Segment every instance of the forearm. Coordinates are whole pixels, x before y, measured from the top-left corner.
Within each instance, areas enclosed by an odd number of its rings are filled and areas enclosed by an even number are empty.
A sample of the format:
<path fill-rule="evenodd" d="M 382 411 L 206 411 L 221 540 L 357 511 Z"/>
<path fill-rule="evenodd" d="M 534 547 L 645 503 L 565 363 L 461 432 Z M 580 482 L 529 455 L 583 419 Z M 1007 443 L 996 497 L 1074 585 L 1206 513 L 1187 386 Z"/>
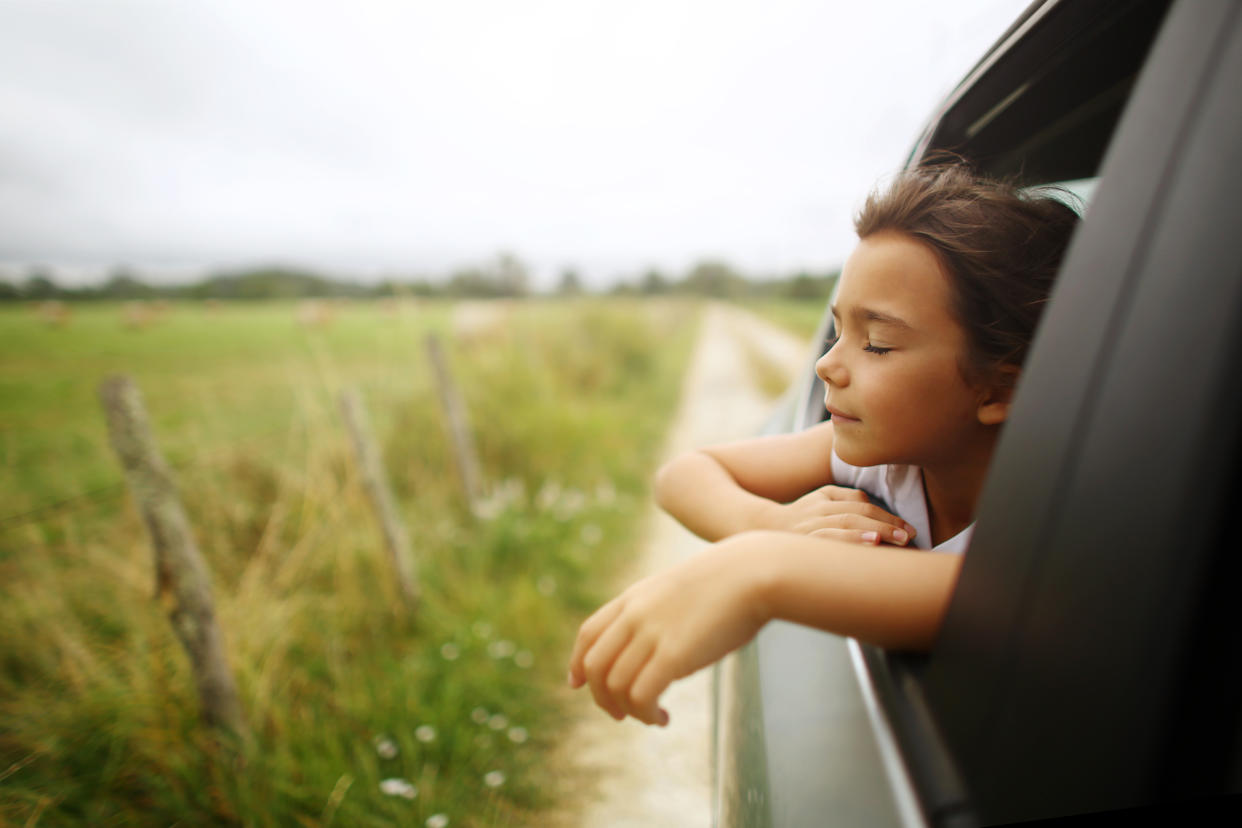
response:
<path fill-rule="evenodd" d="M 746 531 L 765 528 L 762 518 L 764 511 L 774 505 L 772 501 L 745 490 L 716 459 L 702 452 L 695 451 L 680 455 L 662 467 L 656 475 L 655 492 L 657 502 L 688 529 L 706 540 L 715 541 Z"/>
<path fill-rule="evenodd" d="M 756 595 L 764 618 L 786 620 L 846 636 L 854 637 L 891 649 L 926 651 L 934 642 L 955 587 L 962 560 L 961 556 L 887 547 L 868 547 L 780 532 L 750 532 L 725 541 L 740 548 L 756 580 Z"/>

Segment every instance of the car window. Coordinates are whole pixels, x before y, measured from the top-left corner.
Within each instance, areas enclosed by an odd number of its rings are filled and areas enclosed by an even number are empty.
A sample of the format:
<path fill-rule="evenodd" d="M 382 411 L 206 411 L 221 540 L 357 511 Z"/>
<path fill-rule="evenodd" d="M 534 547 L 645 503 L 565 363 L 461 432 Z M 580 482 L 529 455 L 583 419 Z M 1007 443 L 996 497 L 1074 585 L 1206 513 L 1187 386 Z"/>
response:
<path fill-rule="evenodd" d="M 1082 204 L 1075 204 L 1071 201 L 1067 202 L 1071 207 L 1082 208 L 1089 206 L 1094 196 L 1099 180 L 1099 176 L 1068 181 L 1057 182 L 1054 186 L 1060 189 L 1067 190 L 1080 200 Z"/>
<path fill-rule="evenodd" d="M 1071 207 L 1081 216 L 1085 216 L 1094 196 L 1099 180 L 1099 176 L 1055 182 L 1037 187 L 1033 189 L 1056 198 Z"/>

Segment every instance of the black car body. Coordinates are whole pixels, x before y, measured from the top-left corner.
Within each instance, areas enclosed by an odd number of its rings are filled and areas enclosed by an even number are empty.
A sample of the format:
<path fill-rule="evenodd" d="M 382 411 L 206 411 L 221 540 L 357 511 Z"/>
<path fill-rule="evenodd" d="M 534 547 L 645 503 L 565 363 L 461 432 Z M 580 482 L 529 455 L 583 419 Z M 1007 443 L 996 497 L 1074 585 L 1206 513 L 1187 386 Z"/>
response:
<path fill-rule="evenodd" d="M 1202 804 L 1233 806 L 1242 787 L 1242 672 L 1242 561 L 1238 541 L 1242 354 L 1242 3 L 1229 0 L 1042 0 L 1031 5 L 941 107 L 913 149 L 910 166 L 947 149 L 987 171 L 1032 185 L 1072 181 L 1091 197 L 1035 341 L 979 506 L 977 528 L 940 636 L 926 656 L 894 653 L 788 624 L 770 624 L 753 643 L 723 662 L 716 672 L 715 817 L 719 825 L 983 825 L 1141 807 L 1189 813 Z M 810 366 L 769 427 L 770 431 L 798 430 L 823 419 L 823 391 Z M 831 335 L 826 313 L 819 341 Z"/>

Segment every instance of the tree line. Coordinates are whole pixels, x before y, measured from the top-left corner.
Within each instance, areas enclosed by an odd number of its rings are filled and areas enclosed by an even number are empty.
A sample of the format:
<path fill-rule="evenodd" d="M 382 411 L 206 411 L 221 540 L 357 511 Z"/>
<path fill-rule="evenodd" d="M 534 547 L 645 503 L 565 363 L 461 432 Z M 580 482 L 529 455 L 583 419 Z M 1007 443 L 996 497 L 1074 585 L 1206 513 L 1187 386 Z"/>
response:
<path fill-rule="evenodd" d="M 502 254 L 487 264 L 458 269 L 439 281 L 427 278 L 387 279 L 370 285 L 308 270 L 282 267 L 265 267 L 211 274 L 195 283 L 159 286 L 142 280 L 138 274 L 122 268 L 115 271 L 101 284 L 81 286 L 58 285 L 49 271 L 35 267 L 19 282 L 0 280 L 0 301 L 122 301 L 167 299 L 261 300 L 265 299 L 418 297 L 425 298 L 518 298 L 532 295 L 530 272 L 522 262 L 510 254 Z M 784 277 L 759 279 L 747 277 L 722 261 L 701 261 L 679 277 L 652 269 L 635 278 L 621 279 L 605 290 L 590 290 L 575 269 L 562 271 L 552 292 L 557 295 L 602 294 L 641 296 L 668 295 L 693 295 L 720 298 L 777 298 L 819 300 L 826 298 L 838 274 L 834 271 L 820 273 L 800 272 Z"/>

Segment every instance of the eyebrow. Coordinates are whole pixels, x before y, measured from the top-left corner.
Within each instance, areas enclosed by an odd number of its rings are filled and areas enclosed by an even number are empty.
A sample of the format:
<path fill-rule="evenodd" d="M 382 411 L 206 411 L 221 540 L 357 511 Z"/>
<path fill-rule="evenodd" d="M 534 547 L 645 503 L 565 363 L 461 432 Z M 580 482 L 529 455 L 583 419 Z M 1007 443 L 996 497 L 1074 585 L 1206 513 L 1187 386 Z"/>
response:
<path fill-rule="evenodd" d="M 865 307 L 860 307 L 853 310 L 852 315 L 857 318 L 867 321 L 873 321 L 905 328 L 912 329 L 911 325 L 901 318 Z M 830 306 L 832 314 L 835 318 L 840 318 L 839 310 L 835 304 Z"/>

